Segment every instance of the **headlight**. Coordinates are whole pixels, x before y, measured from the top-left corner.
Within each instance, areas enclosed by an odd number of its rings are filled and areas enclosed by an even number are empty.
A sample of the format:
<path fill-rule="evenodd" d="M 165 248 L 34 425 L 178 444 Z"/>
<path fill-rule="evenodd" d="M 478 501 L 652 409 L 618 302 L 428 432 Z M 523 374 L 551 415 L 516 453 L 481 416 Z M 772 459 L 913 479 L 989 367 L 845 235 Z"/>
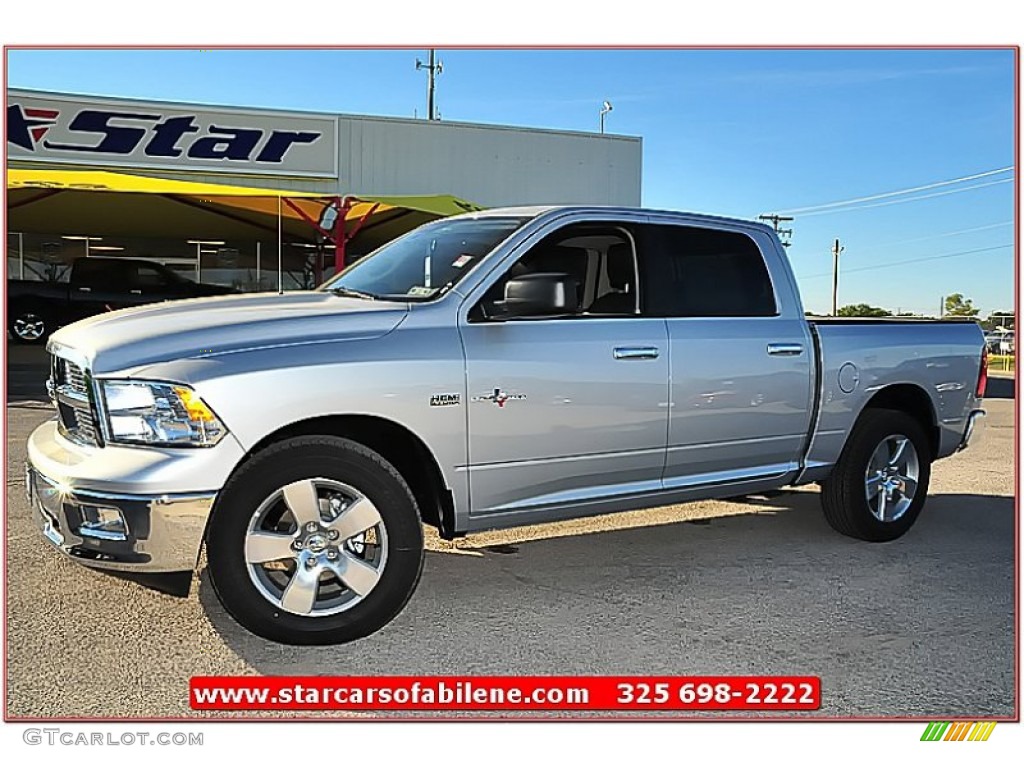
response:
<path fill-rule="evenodd" d="M 140 381 L 101 381 L 110 442 L 153 445 L 190 447 L 207 447 L 215 445 L 228 431 L 201 398 L 189 387 L 177 384 Z"/>

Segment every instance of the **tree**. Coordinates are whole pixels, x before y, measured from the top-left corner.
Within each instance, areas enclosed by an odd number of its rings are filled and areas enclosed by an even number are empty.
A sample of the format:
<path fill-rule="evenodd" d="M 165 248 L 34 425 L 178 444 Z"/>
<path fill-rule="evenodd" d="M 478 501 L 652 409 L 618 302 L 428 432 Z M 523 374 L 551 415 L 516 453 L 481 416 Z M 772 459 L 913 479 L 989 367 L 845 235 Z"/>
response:
<path fill-rule="evenodd" d="M 861 303 L 862 304 L 847 305 L 840 308 L 837 313 L 837 316 L 844 317 L 888 317 L 893 316 L 891 312 L 882 308 L 872 306 L 867 304 Z"/>
<path fill-rule="evenodd" d="M 980 310 L 974 307 L 971 299 L 965 297 L 960 293 L 955 293 L 945 297 L 944 308 L 944 316 L 967 317 L 976 317 Z"/>

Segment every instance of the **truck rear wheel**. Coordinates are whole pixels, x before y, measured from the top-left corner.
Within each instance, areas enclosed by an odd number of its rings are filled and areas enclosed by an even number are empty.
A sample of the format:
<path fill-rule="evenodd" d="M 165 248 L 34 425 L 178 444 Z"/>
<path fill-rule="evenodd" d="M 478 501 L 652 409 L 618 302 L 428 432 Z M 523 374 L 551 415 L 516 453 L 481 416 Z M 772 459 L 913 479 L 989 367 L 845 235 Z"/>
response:
<path fill-rule="evenodd" d="M 930 476 L 931 452 L 926 433 L 918 421 L 904 412 L 886 409 L 869 409 L 859 418 L 830 477 L 822 483 L 821 501 L 826 519 L 833 528 L 844 535 L 875 542 L 889 541 L 904 535 L 914 524 L 925 502 Z"/>
<path fill-rule="evenodd" d="M 414 496 L 400 474 L 380 455 L 353 441 L 331 436 L 311 436 L 288 439 L 255 455 L 233 476 L 218 498 L 207 535 L 207 562 L 212 584 L 225 609 L 248 630 L 273 641 L 299 645 L 321 645 L 347 642 L 371 634 L 390 622 L 404 608 L 420 578 L 423 559 L 422 527 Z"/>

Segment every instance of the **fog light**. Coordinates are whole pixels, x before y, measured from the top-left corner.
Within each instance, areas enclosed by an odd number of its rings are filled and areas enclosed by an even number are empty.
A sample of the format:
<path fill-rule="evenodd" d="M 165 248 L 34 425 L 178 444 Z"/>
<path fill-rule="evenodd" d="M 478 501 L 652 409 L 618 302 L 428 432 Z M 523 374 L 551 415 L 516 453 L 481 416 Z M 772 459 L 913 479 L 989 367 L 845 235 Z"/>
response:
<path fill-rule="evenodd" d="M 82 521 L 78 532 L 80 536 L 115 541 L 123 541 L 127 539 L 127 527 L 119 509 L 111 507 L 105 507 L 89 505 L 81 505 L 80 510 Z"/>

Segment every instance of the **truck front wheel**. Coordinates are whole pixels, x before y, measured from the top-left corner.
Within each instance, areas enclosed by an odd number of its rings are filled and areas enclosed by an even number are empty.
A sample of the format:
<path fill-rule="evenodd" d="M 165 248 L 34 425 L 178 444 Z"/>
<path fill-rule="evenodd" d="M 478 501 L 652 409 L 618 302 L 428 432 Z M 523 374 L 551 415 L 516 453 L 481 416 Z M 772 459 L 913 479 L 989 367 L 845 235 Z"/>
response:
<path fill-rule="evenodd" d="M 414 496 L 400 474 L 382 456 L 353 441 L 331 436 L 312 436 L 287 439 L 258 453 L 236 472 L 218 498 L 207 535 L 207 561 L 212 584 L 225 609 L 242 625 L 259 636 L 278 642 L 301 645 L 341 644 L 371 634 L 390 622 L 403 609 L 419 581 L 423 559 L 422 527 Z"/>
<path fill-rule="evenodd" d="M 904 535 L 915 522 L 925 502 L 930 476 L 931 452 L 926 433 L 918 421 L 904 412 L 886 409 L 869 409 L 859 418 L 831 475 L 822 485 L 821 499 L 826 519 L 833 528 L 844 535 L 875 542 L 889 541 Z"/>

